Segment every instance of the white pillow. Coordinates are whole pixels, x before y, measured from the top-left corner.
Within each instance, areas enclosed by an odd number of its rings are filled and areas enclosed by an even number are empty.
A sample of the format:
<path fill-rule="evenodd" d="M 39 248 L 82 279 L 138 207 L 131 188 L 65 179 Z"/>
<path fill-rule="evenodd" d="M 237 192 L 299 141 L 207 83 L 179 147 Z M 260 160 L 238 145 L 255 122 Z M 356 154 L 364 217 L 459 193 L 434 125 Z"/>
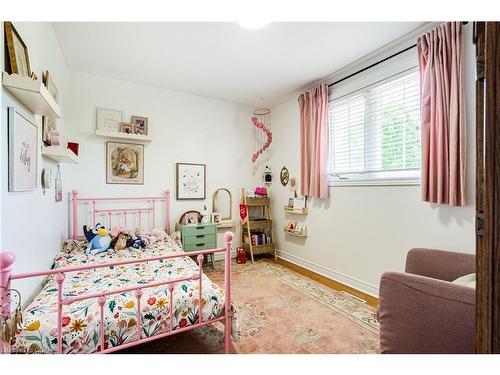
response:
<path fill-rule="evenodd" d="M 471 273 L 460 277 L 453 281 L 452 282 L 452 283 L 465 286 L 468 287 L 475 288 L 476 286 L 476 275 L 475 273 Z"/>

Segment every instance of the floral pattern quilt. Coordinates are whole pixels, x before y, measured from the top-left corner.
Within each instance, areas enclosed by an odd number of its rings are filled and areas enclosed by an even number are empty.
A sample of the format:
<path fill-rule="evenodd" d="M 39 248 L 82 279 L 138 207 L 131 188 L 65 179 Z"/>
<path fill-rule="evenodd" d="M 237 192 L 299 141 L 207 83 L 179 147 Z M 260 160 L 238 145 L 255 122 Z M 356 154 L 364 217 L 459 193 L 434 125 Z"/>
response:
<path fill-rule="evenodd" d="M 74 272 L 66 274 L 63 290 L 64 297 L 73 297 L 139 285 L 144 285 L 165 280 L 186 277 L 198 273 L 198 265 L 188 257 L 172 259 Z M 23 329 L 18 331 L 12 349 L 16 352 L 43 353 L 57 353 L 57 285 L 54 276 L 48 276 L 41 291 L 23 312 Z M 97 351 L 100 344 L 100 309 L 96 298 L 72 303 L 63 307 L 63 330 L 62 335 L 63 353 L 91 353 Z M 138 333 L 137 321 L 138 315 L 136 298 L 133 291 L 106 296 L 104 308 L 105 322 L 105 349 L 118 346 L 136 340 Z M 156 242 L 144 250 L 132 248 L 118 251 L 111 250 L 95 255 L 84 255 L 84 243 L 72 242 L 73 249 L 62 250 L 56 257 L 53 267 L 58 268 L 70 266 L 111 262 L 133 258 L 137 259 L 175 254 L 183 251 L 171 238 Z M 170 319 L 168 315 L 170 297 L 167 285 L 158 287 L 144 288 L 141 300 L 141 334 L 143 338 L 153 336 L 168 331 Z M 198 308 L 199 291 L 198 280 L 194 281 L 176 282 L 173 294 L 173 329 L 181 328 L 197 322 L 199 313 Z M 202 315 L 205 321 L 224 314 L 224 290 L 203 274 Z"/>

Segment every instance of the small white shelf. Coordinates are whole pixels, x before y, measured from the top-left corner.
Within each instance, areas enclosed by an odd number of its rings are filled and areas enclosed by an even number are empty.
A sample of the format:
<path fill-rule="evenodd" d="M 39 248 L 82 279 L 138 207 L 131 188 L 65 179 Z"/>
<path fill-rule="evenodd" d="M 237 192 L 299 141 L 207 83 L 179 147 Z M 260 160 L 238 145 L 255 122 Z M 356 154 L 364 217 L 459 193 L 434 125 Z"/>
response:
<path fill-rule="evenodd" d="M 146 135 L 131 134 L 116 132 L 109 132 L 100 130 L 96 130 L 95 134 L 98 136 L 108 138 L 121 139 L 126 140 L 130 140 L 142 142 L 151 142 L 153 137 Z"/>
<path fill-rule="evenodd" d="M 46 157 L 58 163 L 79 164 L 79 159 L 77 155 L 72 151 L 62 146 L 42 146 L 42 156 Z"/>
<path fill-rule="evenodd" d="M 61 108 L 59 106 L 46 88 L 41 79 L 34 80 L 29 77 L 16 74 L 9 74 L 3 71 L 2 81 L 2 85 L 25 106 L 35 115 L 42 115 L 54 118 L 60 118 L 62 114 Z"/>

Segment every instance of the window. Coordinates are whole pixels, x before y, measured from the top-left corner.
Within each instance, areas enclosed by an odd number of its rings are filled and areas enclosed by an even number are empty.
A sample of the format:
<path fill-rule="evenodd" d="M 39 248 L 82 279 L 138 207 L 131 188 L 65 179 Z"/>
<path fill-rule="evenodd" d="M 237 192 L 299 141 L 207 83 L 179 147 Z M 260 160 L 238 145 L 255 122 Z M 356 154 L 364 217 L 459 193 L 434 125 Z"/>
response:
<path fill-rule="evenodd" d="M 420 178 L 420 96 L 418 71 L 413 68 L 391 77 L 384 79 L 366 87 L 334 99 L 330 102 L 329 111 L 330 148 L 329 153 L 329 173 L 332 181 L 355 180 L 414 180 Z"/>

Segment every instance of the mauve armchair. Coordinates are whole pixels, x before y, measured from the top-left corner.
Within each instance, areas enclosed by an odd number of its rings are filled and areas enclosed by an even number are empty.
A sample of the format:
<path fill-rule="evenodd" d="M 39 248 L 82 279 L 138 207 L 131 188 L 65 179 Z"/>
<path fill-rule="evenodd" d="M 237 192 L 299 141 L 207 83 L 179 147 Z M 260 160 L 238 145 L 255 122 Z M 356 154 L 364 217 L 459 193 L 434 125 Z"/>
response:
<path fill-rule="evenodd" d="M 382 353 L 474 353 L 475 317 L 475 289 L 452 283 L 458 277 L 475 272 L 475 255 L 431 249 L 411 249 L 407 255 L 405 273 L 387 272 L 382 275 L 379 290 L 379 306 L 377 314 L 380 325 L 380 344 Z"/>

